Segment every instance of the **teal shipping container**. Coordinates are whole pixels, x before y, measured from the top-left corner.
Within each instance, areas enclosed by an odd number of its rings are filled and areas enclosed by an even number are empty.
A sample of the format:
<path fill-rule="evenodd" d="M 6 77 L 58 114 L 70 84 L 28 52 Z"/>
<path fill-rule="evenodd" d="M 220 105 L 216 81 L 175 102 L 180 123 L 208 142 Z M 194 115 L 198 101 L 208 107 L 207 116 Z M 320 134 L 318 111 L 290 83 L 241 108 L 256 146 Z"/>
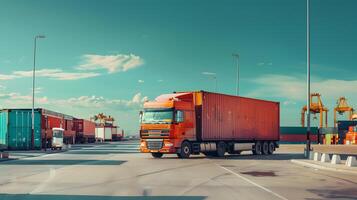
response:
<path fill-rule="evenodd" d="M 8 114 L 4 112 L 0 112 L 0 150 L 3 150 L 8 148 L 8 143 L 7 126 L 8 122 L 7 117 L 4 117 Z"/>
<path fill-rule="evenodd" d="M 34 120 L 35 124 L 34 131 L 34 145 L 32 148 L 32 142 L 31 138 L 32 132 L 32 116 L 31 118 L 32 113 L 31 109 L 9 109 L 7 110 L 2 110 L 0 116 L 0 126 L 1 135 L 5 134 L 7 137 L 7 145 L 8 149 L 13 150 L 18 150 L 41 149 L 41 112 L 36 109 L 34 114 L 35 114 Z"/>

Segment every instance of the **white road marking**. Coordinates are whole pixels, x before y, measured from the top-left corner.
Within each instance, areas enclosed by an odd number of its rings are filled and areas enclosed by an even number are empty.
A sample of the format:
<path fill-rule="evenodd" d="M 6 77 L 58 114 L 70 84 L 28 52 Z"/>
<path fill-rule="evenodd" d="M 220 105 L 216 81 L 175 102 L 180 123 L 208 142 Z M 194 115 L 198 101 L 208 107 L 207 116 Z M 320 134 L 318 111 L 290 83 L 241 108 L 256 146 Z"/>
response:
<path fill-rule="evenodd" d="M 284 200 L 288 200 L 288 199 L 270 190 L 269 189 L 262 186 L 248 179 L 233 171 L 220 165 L 216 164 L 217 165 L 223 169 L 238 177 L 255 186 L 275 196 L 279 198 L 280 199 Z"/>
<path fill-rule="evenodd" d="M 50 175 L 49 176 L 46 180 L 42 181 L 40 185 L 35 188 L 35 189 L 30 192 L 30 194 L 33 194 L 42 192 L 43 190 L 50 182 L 56 175 L 56 170 L 54 168 L 50 168 L 50 172 L 49 170 Z"/>

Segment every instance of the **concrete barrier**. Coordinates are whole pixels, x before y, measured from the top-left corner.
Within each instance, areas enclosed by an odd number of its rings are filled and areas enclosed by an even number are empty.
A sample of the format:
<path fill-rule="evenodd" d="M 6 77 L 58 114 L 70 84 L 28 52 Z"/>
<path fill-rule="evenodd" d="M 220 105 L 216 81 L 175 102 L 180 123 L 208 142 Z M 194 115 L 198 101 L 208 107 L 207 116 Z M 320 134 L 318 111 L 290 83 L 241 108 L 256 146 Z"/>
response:
<path fill-rule="evenodd" d="M 320 161 L 321 157 L 321 153 L 317 152 L 315 152 L 314 155 L 314 161 Z"/>
<path fill-rule="evenodd" d="M 7 152 L 0 152 L 0 159 L 8 159 L 9 157 L 9 153 Z"/>
<path fill-rule="evenodd" d="M 357 166 L 357 164 L 356 157 L 352 156 L 348 156 L 345 164 L 346 166 L 351 167 Z"/>
<path fill-rule="evenodd" d="M 314 152 L 312 151 L 310 151 L 309 156 L 309 160 L 314 160 Z"/>
<path fill-rule="evenodd" d="M 332 164 L 340 164 L 341 163 L 341 159 L 340 155 L 335 154 L 332 156 L 331 163 Z"/>
<path fill-rule="evenodd" d="M 321 157 L 321 162 L 330 162 L 330 155 L 326 153 L 323 153 Z"/>

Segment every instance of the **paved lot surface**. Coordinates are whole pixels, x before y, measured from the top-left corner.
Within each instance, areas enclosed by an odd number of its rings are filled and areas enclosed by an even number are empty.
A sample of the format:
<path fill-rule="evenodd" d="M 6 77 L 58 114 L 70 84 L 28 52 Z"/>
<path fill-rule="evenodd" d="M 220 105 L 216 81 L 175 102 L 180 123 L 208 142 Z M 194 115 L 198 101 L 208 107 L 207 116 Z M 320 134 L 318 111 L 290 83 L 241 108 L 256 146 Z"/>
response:
<path fill-rule="evenodd" d="M 319 152 L 323 153 L 327 153 L 334 154 L 332 153 L 338 154 L 353 155 L 357 155 L 357 145 L 318 145 L 314 144 L 316 145 L 312 145 L 313 150 Z M 304 151 L 305 145 L 299 144 L 294 144 L 292 145 L 281 145 L 281 149 L 286 151 L 293 152 L 302 152 Z"/>
<path fill-rule="evenodd" d="M 357 199 L 357 176 L 336 172 L 322 171 L 297 165 L 291 162 L 290 159 L 301 159 L 303 154 L 298 154 L 294 148 L 283 146 L 275 155 L 267 156 L 254 156 L 247 154 L 236 156 L 227 156 L 223 159 L 214 159 L 201 156 L 195 156 L 187 160 L 181 160 L 172 155 L 165 156 L 161 159 L 154 159 L 148 154 L 138 153 L 138 143 L 133 141 L 96 145 L 81 145 L 69 151 L 55 154 L 43 154 L 38 156 L 22 158 L 18 160 L 0 162 L 0 200 L 12 200 L 16 199 L 35 200 L 94 200 L 155 199 L 265 199 Z"/>

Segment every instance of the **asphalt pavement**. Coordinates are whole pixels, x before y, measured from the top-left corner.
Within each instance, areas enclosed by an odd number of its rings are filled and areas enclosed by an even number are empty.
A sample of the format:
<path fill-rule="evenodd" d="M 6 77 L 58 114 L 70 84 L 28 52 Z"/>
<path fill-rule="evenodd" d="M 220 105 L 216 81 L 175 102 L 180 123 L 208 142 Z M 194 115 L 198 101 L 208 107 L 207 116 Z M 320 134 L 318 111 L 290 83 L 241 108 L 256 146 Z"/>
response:
<path fill-rule="evenodd" d="M 291 159 L 299 160 L 303 158 L 302 152 L 293 151 L 283 146 L 274 155 L 264 156 L 254 156 L 249 153 L 235 156 L 228 155 L 224 158 L 207 158 L 203 155 L 195 156 L 189 159 L 179 159 L 174 155 L 166 155 L 160 159 L 153 159 L 150 154 L 142 154 L 138 152 L 139 145 L 137 141 L 127 141 L 103 144 L 96 144 L 76 145 L 70 151 L 49 154 L 45 153 L 8 161 L 0 162 L 0 200 L 43 200 L 111 200 L 134 199 L 190 199 L 194 200 L 213 199 L 332 199 L 357 199 L 357 176 L 349 174 L 321 170 L 305 167 L 292 163 Z"/>

